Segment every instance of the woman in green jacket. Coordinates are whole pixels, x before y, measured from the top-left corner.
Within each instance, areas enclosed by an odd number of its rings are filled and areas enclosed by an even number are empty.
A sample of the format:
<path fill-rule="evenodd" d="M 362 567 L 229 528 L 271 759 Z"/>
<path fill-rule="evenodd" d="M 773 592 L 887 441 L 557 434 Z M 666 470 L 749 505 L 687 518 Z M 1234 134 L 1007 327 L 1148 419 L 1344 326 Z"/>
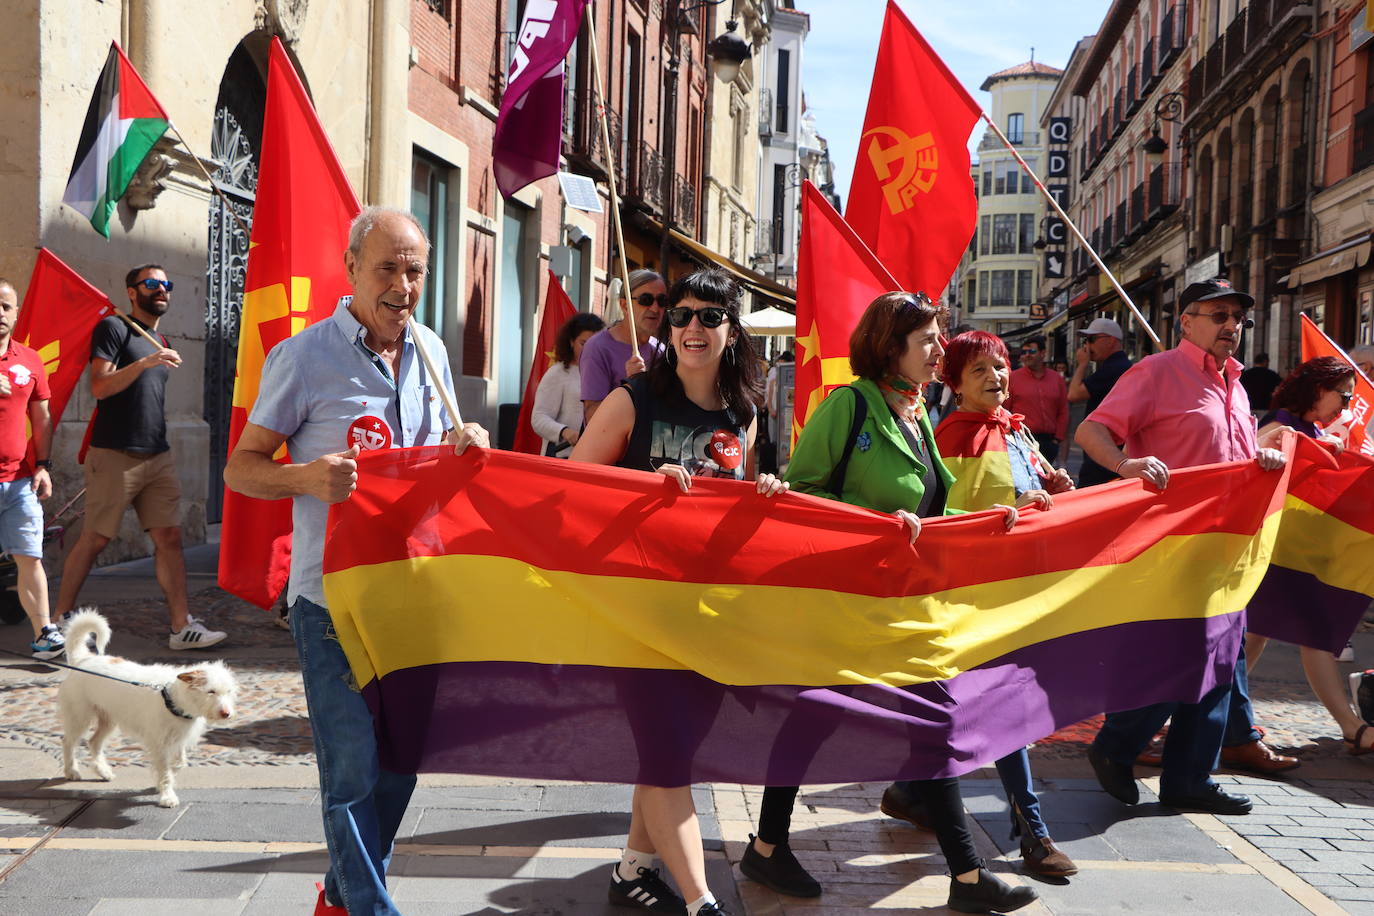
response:
<path fill-rule="evenodd" d="M 913 543 L 920 532 L 921 518 L 956 511 L 944 503 L 954 478 L 941 462 L 920 391 L 938 376 L 943 351 L 939 320 L 945 310 L 921 293 L 892 292 L 878 297 L 870 304 L 850 337 L 850 364 L 858 380 L 826 397 L 806 423 L 784 476 L 793 489 L 896 515 L 907 524 Z M 956 778 L 896 782 L 884 793 L 883 812 L 934 829 L 952 875 L 948 907 L 960 912 L 1005 912 L 1032 903 L 1038 896 L 1029 887 L 1012 887 L 984 868 L 974 848 Z M 767 787 L 762 802 L 758 835 L 752 838 L 740 864 L 743 874 L 781 893 L 799 896 L 819 896 L 821 888 L 790 852 L 787 834 L 798 787 Z M 1016 523 L 1016 509 L 1004 506 L 1008 530 Z"/>

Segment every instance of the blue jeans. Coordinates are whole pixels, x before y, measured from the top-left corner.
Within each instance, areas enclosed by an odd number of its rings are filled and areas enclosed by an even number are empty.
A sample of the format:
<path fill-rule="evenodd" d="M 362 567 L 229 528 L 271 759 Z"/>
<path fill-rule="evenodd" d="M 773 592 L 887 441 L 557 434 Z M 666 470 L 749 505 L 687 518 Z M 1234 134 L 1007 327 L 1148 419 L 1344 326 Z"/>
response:
<path fill-rule="evenodd" d="M 1136 757 L 1168 719 L 1173 718 L 1164 749 L 1164 765 L 1160 787 L 1161 795 L 1192 795 L 1204 791 L 1211 782 L 1210 774 L 1216 767 L 1227 722 L 1232 686 L 1229 682 L 1213 688 L 1197 703 L 1163 703 L 1123 712 L 1108 713 L 1102 728 L 1094 739 L 1093 747 L 1117 764 L 1133 767 Z"/>
<path fill-rule="evenodd" d="M 345 906 L 350 916 L 401 916 L 386 890 L 385 879 L 395 836 L 416 783 L 416 776 L 388 772 L 380 768 L 372 716 L 356 684 L 326 608 L 299 597 L 288 616 L 298 652 L 312 729 L 321 790 L 324 830 L 331 863 L 325 881 L 326 898 L 333 904 Z"/>
<path fill-rule="evenodd" d="M 1233 688 L 1229 704 L 1227 723 L 1222 747 L 1234 747 L 1260 740 L 1261 736 L 1254 726 L 1254 715 L 1248 687 L 1248 671 L 1245 654 L 1243 638 L 1240 653 L 1235 671 Z"/>
<path fill-rule="evenodd" d="M 1021 827 L 1015 814 L 1018 808 L 1031 836 L 1023 839 L 1040 839 L 1048 836 L 1048 830 L 1041 816 L 1039 799 L 1033 788 L 1029 757 L 1026 749 L 1022 748 L 997 760 L 995 765 L 1002 782 L 1008 802 L 1012 809 L 1012 838 L 1021 836 Z"/>

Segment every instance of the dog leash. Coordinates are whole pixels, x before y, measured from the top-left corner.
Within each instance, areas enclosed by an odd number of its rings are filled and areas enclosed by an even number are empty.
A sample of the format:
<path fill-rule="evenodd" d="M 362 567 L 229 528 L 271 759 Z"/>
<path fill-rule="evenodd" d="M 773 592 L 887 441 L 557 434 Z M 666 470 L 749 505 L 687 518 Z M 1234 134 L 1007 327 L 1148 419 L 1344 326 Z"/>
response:
<path fill-rule="evenodd" d="M 0 648 L 0 653 L 60 668 L 64 668 L 91 676 L 99 677 L 134 686 L 144 687 L 150 689 L 158 690 L 168 711 L 178 717 L 189 720 L 195 720 L 195 716 L 189 715 L 177 708 L 169 693 L 170 688 L 131 680 L 88 670 L 72 664 L 50 660 L 35 659 L 30 655 L 26 655 L 6 649 Z"/>

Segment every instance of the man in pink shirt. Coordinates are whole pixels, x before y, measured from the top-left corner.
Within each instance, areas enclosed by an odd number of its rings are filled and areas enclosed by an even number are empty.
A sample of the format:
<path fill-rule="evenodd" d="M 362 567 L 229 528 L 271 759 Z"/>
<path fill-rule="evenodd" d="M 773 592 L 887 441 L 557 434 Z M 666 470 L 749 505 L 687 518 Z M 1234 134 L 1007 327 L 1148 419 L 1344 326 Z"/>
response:
<path fill-rule="evenodd" d="M 1267 471 L 1283 466 L 1283 454 L 1258 442 L 1248 399 L 1238 380 L 1243 367 L 1234 357 L 1244 328 L 1254 326 L 1246 312 L 1254 298 L 1233 288 L 1225 279 L 1191 283 L 1180 296 L 1182 339 L 1175 349 L 1147 357 L 1124 374 L 1099 407 L 1080 424 L 1075 439 L 1090 458 L 1124 478 L 1138 478 L 1161 490 L 1168 485 L 1170 468 L 1254 459 Z M 1087 754 L 1101 785 L 1110 794 L 1129 805 L 1139 801 L 1132 767 L 1136 757 L 1167 719 L 1173 718 L 1164 753 L 1159 802 L 1168 806 L 1217 814 L 1248 814 L 1252 805 L 1246 796 L 1228 794 L 1210 778 L 1225 739 L 1240 730 L 1240 745 L 1227 748 L 1227 764 L 1233 765 L 1232 754 L 1249 768 L 1271 773 L 1297 765 L 1296 759 L 1279 757 L 1260 740 L 1251 723 L 1242 638 L 1234 682 L 1216 686 L 1196 703 L 1165 703 L 1109 715 Z"/>
<path fill-rule="evenodd" d="M 1045 361 L 1045 337 L 1036 335 L 1025 342 L 1021 350 L 1021 367 L 1011 373 L 1009 398 L 1007 406 L 1011 412 L 1023 415 L 1045 458 L 1051 463 L 1057 460 L 1061 443 L 1067 434 L 1068 416 L 1067 386 L 1063 375 L 1048 368 Z"/>

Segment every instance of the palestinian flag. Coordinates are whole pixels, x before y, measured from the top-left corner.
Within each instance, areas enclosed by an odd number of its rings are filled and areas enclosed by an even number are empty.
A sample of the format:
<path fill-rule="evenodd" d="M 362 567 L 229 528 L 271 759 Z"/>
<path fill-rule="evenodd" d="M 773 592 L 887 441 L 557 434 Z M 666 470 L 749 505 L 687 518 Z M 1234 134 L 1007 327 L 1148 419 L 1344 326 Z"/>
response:
<path fill-rule="evenodd" d="M 113 42 L 88 109 L 63 200 L 88 218 L 96 230 L 108 239 L 110 217 L 138 167 L 169 126 L 169 118 L 118 45 Z"/>

